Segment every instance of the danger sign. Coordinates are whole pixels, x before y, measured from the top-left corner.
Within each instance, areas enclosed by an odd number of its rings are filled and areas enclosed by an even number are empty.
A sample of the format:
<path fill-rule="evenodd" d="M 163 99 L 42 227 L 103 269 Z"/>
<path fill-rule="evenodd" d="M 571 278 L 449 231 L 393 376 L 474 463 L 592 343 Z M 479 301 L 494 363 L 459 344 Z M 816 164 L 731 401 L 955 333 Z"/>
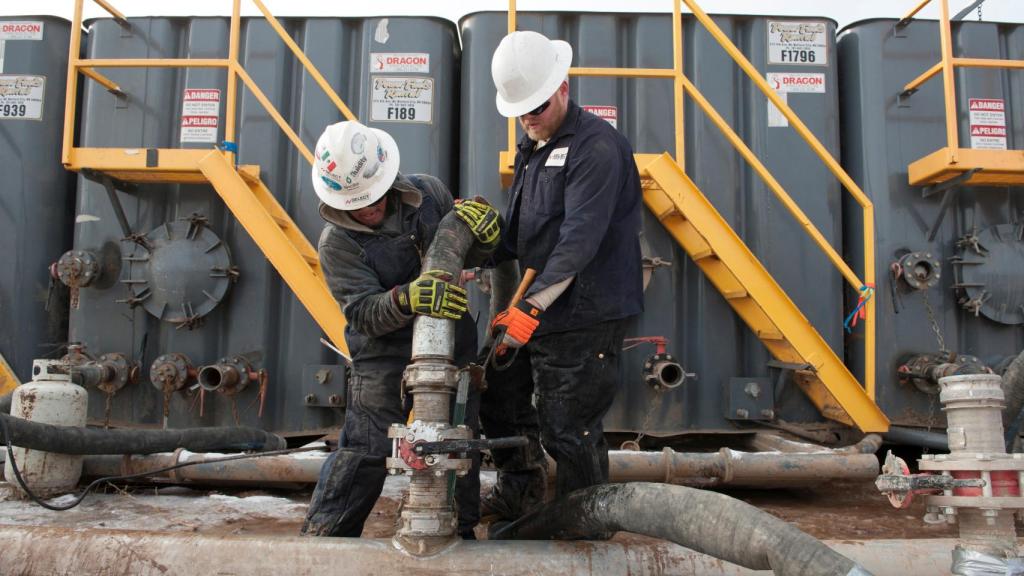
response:
<path fill-rule="evenodd" d="M 581 108 L 586 111 L 591 113 L 605 120 L 615 128 L 617 128 L 617 106 L 589 105 L 585 105 Z"/>
<path fill-rule="evenodd" d="M 1007 150 L 1007 133 L 1005 115 L 1005 102 L 1001 99 L 982 99 L 970 98 L 969 103 L 970 131 L 971 135 L 971 148 L 978 149 Z"/>
<path fill-rule="evenodd" d="M 9 40 L 42 40 L 44 23 L 40 21 L 7 21 L 5 22 L 0 22 L 0 41 Z"/>
<path fill-rule="evenodd" d="M 429 53 L 371 53 L 371 71 L 375 73 L 429 73 Z"/>
<path fill-rule="evenodd" d="M 180 143 L 216 143 L 219 124 L 221 90 L 217 89 L 185 89 L 183 98 L 180 137 Z"/>
<path fill-rule="evenodd" d="M 768 73 L 766 78 L 770 86 L 778 93 L 825 93 L 825 75 L 822 73 L 799 73 L 787 72 L 785 73 Z"/>

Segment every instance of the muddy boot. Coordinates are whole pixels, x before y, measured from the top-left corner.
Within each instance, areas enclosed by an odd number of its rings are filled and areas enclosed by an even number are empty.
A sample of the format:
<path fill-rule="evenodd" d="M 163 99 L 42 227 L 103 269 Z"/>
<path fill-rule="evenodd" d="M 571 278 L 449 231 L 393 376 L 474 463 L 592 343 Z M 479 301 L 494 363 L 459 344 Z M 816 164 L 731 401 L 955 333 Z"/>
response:
<path fill-rule="evenodd" d="M 546 495 L 547 481 L 546 469 L 539 467 L 531 470 L 516 472 L 503 472 L 499 471 L 497 483 L 488 494 L 482 497 L 480 502 L 481 516 L 486 517 L 490 516 L 509 521 L 514 520 L 544 503 Z"/>

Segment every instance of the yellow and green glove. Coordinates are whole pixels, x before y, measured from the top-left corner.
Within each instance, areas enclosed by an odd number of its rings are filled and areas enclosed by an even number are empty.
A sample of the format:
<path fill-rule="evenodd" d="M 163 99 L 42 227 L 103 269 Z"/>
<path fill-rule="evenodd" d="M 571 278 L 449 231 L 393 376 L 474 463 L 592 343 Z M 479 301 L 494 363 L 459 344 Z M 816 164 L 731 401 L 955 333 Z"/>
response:
<path fill-rule="evenodd" d="M 451 277 L 442 270 L 431 270 L 422 274 L 412 282 L 406 285 L 395 288 L 394 295 L 399 306 L 404 312 L 425 315 L 442 319 L 459 320 L 468 310 L 467 290 L 451 282 Z"/>
<path fill-rule="evenodd" d="M 459 218 L 467 224 L 477 240 L 485 250 L 492 251 L 497 247 L 500 240 L 500 216 L 496 210 L 480 198 L 479 200 L 463 200 L 457 201 L 453 209 Z"/>

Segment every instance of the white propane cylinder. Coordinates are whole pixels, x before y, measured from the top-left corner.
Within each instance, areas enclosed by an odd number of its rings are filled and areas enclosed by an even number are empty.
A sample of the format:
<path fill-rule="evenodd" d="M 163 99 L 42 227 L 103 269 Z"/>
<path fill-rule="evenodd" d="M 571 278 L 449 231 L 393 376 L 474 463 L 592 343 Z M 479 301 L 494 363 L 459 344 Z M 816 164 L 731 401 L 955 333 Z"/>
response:
<path fill-rule="evenodd" d="M 37 360 L 33 364 L 33 381 L 15 388 L 12 399 L 11 416 L 35 422 L 56 425 L 86 427 L 88 393 L 84 388 L 72 383 L 65 364 L 55 360 Z M 37 496 L 48 497 L 73 491 L 77 485 L 82 471 L 82 456 L 61 454 L 28 449 L 15 446 L 13 450 L 15 461 L 22 477 L 28 486 Z M 20 489 L 8 458 L 4 471 L 7 482 Z"/>

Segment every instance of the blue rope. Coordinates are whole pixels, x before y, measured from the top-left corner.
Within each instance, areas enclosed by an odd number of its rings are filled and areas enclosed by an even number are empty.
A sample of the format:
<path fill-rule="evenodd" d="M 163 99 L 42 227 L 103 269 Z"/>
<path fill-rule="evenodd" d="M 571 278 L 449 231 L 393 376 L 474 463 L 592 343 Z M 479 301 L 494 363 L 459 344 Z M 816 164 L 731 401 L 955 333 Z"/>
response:
<path fill-rule="evenodd" d="M 857 304 L 853 310 L 844 320 L 844 328 L 847 333 L 852 333 L 852 327 L 856 323 L 854 319 L 860 311 L 872 297 L 875 290 L 867 286 L 862 285 L 859 289 L 862 295 L 860 296 Z"/>

